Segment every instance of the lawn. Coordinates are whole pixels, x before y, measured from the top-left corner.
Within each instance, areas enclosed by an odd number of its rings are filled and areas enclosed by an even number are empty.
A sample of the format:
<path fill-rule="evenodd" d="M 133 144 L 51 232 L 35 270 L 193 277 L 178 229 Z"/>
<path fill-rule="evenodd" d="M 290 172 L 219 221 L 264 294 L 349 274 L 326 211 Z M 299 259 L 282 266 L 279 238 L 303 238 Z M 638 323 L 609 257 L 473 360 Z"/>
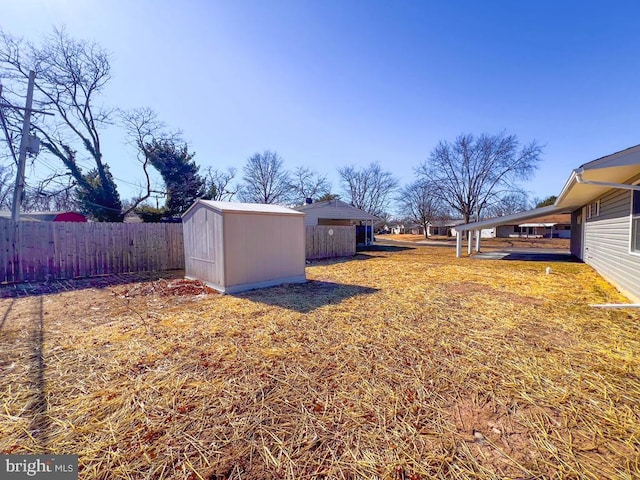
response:
<path fill-rule="evenodd" d="M 627 301 L 585 264 L 555 263 L 547 275 L 547 263 L 456 259 L 452 248 L 399 245 L 361 254 L 347 261 L 316 261 L 307 267 L 308 284 L 283 286 L 231 296 L 179 289 L 179 296 L 163 281 L 88 288 L 0 300 L 0 451 L 6 453 L 78 453 L 82 479 L 309 479 L 546 478 L 632 479 L 640 477 L 640 318 L 638 311 L 593 309 L 589 304 Z"/>

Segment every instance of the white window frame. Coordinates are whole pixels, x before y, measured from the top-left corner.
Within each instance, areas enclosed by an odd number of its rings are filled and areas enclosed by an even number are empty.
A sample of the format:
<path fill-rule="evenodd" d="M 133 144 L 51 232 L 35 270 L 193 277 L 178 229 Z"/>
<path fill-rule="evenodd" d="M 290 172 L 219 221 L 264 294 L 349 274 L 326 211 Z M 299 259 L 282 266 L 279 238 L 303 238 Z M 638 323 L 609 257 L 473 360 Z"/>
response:
<path fill-rule="evenodd" d="M 600 216 L 600 199 L 594 201 L 589 203 L 587 206 L 587 219 L 591 219 Z"/>
<path fill-rule="evenodd" d="M 634 221 L 638 222 L 637 228 L 640 229 L 640 191 L 636 190 L 631 190 L 630 209 L 630 225 L 629 248 L 629 252 L 633 255 L 640 256 L 640 245 L 635 245 L 635 250 L 634 247 L 634 228 Z M 638 203 L 637 208 L 638 212 L 634 214 L 634 196 L 637 197 Z M 634 185 L 640 185 L 640 181 L 634 183 Z"/>

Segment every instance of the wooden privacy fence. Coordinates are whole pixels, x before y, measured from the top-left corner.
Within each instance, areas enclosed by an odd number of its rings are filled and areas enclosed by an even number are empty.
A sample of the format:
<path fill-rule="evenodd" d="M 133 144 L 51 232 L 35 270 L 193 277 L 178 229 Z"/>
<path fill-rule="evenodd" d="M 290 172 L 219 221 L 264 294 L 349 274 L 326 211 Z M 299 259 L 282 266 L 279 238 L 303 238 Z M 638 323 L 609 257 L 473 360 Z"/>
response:
<path fill-rule="evenodd" d="M 110 223 L 34 222 L 19 222 L 1 221 L 0 226 L 0 282 L 41 281 L 51 278 L 62 278 L 85 277 L 108 274 L 184 269 L 184 258 L 182 224 L 142 223 L 138 224 Z"/>
<path fill-rule="evenodd" d="M 356 252 L 356 229 L 352 226 L 306 226 L 306 259 L 313 259 L 328 258 L 346 256 L 353 256 Z"/>
<path fill-rule="evenodd" d="M 31 222 L 0 221 L 0 282 L 40 281 L 111 274 L 184 269 L 183 224 L 145 223 L 136 224 L 114 223 Z M 353 256 L 356 252 L 356 231 L 354 226 L 306 226 L 306 259 L 314 259 Z"/>

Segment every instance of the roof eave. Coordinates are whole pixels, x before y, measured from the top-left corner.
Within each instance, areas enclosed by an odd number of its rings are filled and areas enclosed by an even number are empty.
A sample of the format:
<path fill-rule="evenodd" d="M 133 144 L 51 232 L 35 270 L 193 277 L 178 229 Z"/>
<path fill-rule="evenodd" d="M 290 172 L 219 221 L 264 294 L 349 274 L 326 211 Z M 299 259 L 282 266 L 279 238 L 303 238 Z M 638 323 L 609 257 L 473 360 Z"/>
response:
<path fill-rule="evenodd" d="M 574 169 L 571 173 L 559 195 L 554 203 L 554 206 L 561 207 L 568 194 L 577 182 L 577 177 L 578 173 L 582 170 L 581 166 L 580 169 Z"/>

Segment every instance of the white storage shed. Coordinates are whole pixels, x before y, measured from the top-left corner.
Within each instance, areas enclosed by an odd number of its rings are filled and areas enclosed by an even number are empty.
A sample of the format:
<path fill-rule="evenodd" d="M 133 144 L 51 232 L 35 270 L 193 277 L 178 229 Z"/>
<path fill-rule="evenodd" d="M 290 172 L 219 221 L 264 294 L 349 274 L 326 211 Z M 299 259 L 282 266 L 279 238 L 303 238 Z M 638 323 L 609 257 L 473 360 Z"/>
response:
<path fill-rule="evenodd" d="M 276 205 L 239 203 L 202 200 L 197 200 L 182 216 L 184 236 L 185 266 L 185 277 L 193 279 L 199 279 L 220 292 L 233 293 L 287 283 L 306 283 L 305 268 L 305 246 L 304 213 Z"/>

